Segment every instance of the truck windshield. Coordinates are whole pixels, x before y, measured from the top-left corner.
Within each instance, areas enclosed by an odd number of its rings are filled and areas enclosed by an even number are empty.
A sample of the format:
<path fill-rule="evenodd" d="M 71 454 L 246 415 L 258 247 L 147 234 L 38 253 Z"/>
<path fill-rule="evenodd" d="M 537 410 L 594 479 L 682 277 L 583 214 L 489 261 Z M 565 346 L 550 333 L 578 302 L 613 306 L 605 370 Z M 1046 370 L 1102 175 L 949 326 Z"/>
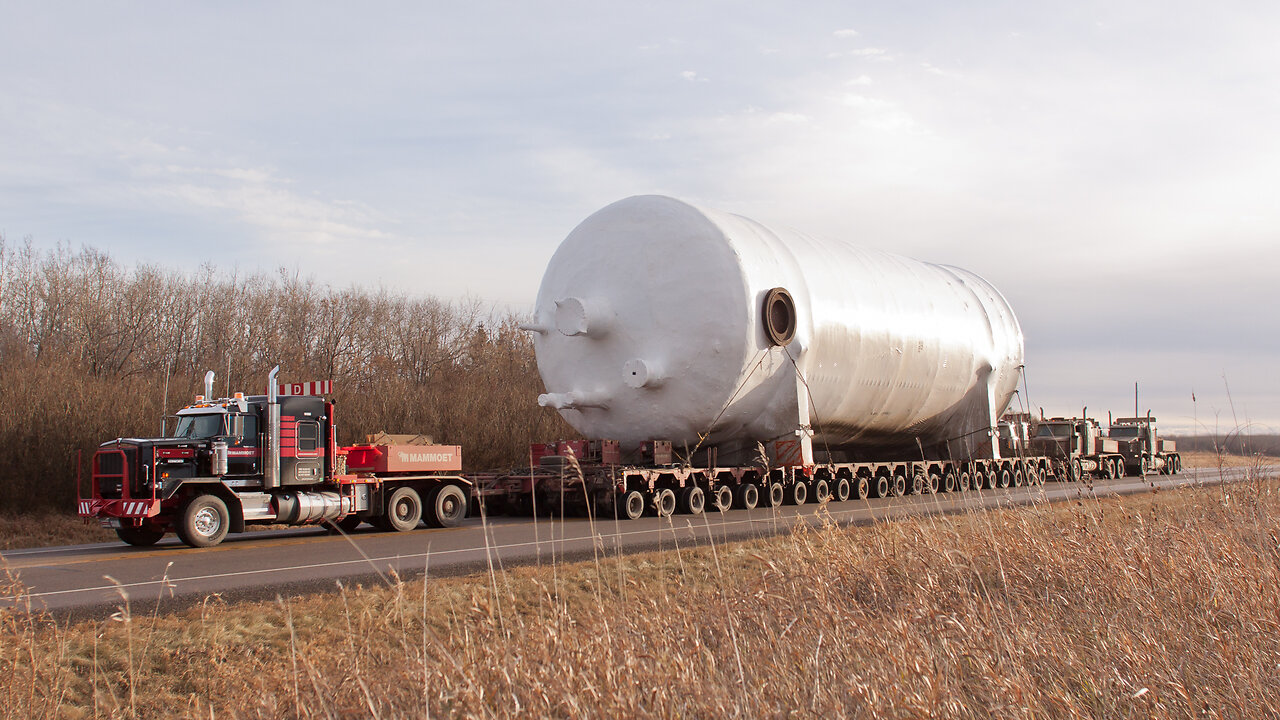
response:
<path fill-rule="evenodd" d="M 1109 436 L 1113 438 L 1135 438 L 1139 436 L 1138 428 L 1134 427 L 1112 427 L 1110 430 Z"/>
<path fill-rule="evenodd" d="M 205 438 L 217 436 L 223 434 L 223 414 L 203 414 L 201 415 L 188 415 L 180 416 L 173 437 L 178 438 Z"/>
<path fill-rule="evenodd" d="M 1071 425 L 1063 424 L 1057 424 L 1053 425 L 1045 424 L 1041 424 L 1037 432 L 1037 437 L 1069 437 L 1071 434 Z"/>

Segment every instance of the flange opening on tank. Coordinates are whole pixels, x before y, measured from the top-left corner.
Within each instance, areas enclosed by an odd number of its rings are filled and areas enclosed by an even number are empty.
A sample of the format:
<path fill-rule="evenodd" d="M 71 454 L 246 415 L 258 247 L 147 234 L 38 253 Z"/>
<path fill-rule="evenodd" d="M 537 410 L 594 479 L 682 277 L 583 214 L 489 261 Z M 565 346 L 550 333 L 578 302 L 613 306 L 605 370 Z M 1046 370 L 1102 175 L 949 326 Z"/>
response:
<path fill-rule="evenodd" d="M 797 322 L 795 306 L 792 296 L 785 288 L 775 287 L 767 292 L 764 300 L 762 316 L 766 336 L 771 344 L 777 346 L 785 346 L 793 340 L 797 329 Z"/>

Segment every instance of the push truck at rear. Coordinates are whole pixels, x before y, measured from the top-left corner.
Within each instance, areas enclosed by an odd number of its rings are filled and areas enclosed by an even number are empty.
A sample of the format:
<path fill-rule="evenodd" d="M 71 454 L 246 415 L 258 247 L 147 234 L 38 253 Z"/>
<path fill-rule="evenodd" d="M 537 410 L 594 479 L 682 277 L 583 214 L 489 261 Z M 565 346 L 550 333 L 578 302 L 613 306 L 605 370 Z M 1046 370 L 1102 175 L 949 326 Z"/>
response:
<path fill-rule="evenodd" d="M 473 483 L 461 474 L 461 446 L 402 444 L 375 439 L 370 444 L 339 446 L 334 403 L 326 398 L 329 383 L 277 384 L 278 366 L 269 373 L 266 395 L 212 399 L 213 373 L 205 375 L 205 394 L 176 413 L 177 423 L 171 436 L 155 438 L 120 438 L 100 445 L 91 461 L 87 492 L 80 481 L 78 513 L 115 529 L 121 540 L 132 545 L 153 545 L 171 531 L 191 547 L 208 547 L 220 543 L 229 532 L 242 532 L 254 525 L 307 525 L 327 523 L 349 532 L 365 521 L 386 531 L 410 531 L 422 521 L 433 527 L 454 527 L 467 515 Z"/>

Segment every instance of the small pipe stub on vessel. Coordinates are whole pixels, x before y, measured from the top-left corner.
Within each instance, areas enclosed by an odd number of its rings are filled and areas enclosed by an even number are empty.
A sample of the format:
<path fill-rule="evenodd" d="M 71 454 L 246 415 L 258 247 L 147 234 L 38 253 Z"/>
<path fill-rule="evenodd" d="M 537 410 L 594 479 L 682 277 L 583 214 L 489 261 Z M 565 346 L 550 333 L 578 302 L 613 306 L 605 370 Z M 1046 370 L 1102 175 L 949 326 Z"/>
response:
<path fill-rule="evenodd" d="M 600 393 L 585 392 L 577 390 L 563 393 L 548 393 L 539 395 L 538 400 L 539 405 L 543 407 L 549 407 L 559 410 L 579 410 L 585 408 L 608 409 L 608 398 Z"/>
<path fill-rule="evenodd" d="M 638 358 L 627 361 L 623 367 L 623 374 L 624 382 L 630 387 L 637 389 L 646 387 L 655 388 L 661 385 L 664 379 L 657 365 L 653 363 Z"/>
<path fill-rule="evenodd" d="M 763 304 L 762 317 L 765 334 L 771 345 L 784 346 L 788 344 L 794 339 L 797 328 L 797 322 L 795 305 L 792 297 L 786 289 L 781 287 L 776 287 L 766 292 Z"/>
<path fill-rule="evenodd" d="M 565 336 L 587 336 L 598 338 L 606 334 L 613 314 L 605 300 L 599 297 L 588 299 L 576 297 L 567 297 L 554 301 L 554 320 L 556 328 Z"/>

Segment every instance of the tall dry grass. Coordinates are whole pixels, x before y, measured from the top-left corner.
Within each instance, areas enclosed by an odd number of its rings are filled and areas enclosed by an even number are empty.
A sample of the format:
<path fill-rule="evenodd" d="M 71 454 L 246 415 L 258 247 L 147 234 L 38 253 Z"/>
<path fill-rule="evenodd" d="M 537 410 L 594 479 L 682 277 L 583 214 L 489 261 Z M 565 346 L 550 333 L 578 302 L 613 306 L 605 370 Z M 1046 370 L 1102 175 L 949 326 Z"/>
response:
<path fill-rule="evenodd" d="M 0 711 L 7 717 L 933 717 L 964 718 L 1275 717 L 1280 710 L 1280 495 L 1275 480 L 1255 478 L 1244 484 L 886 523 L 868 527 L 802 529 L 784 537 L 631 556 L 602 551 L 593 562 L 514 569 L 461 579 L 425 579 L 250 605 L 224 604 L 215 597 L 177 616 L 155 616 L 137 604 L 108 620 L 67 626 L 12 611 L 0 615 Z"/>
<path fill-rule="evenodd" d="M 0 448 L 0 511 L 73 507 L 76 454 L 118 436 L 156 436 L 164 410 L 172 411 L 203 390 L 203 374 L 211 369 L 218 373 L 216 391 L 264 392 L 266 374 L 274 363 L 282 366 L 281 381 L 333 379 L 342 441 L 351 443 L 379 430 L 431 435 L 441 442 L 465 445 L 464 461 L 469 469 L 519 464 L 532 441 L 571 434 L 557 415 L 532 401 L 541 388 L 529 338 L 516 328 L 516 318 L 485 309 L 477 302 L 457 302 L 357 288 L 337 289 L 287 271 L 247 276 L 206 266 L 192 275 L 147 265 L 127 269 L 94 248 L 37 249 L 30 241 L 14 245 L 0 235 Z"/>

